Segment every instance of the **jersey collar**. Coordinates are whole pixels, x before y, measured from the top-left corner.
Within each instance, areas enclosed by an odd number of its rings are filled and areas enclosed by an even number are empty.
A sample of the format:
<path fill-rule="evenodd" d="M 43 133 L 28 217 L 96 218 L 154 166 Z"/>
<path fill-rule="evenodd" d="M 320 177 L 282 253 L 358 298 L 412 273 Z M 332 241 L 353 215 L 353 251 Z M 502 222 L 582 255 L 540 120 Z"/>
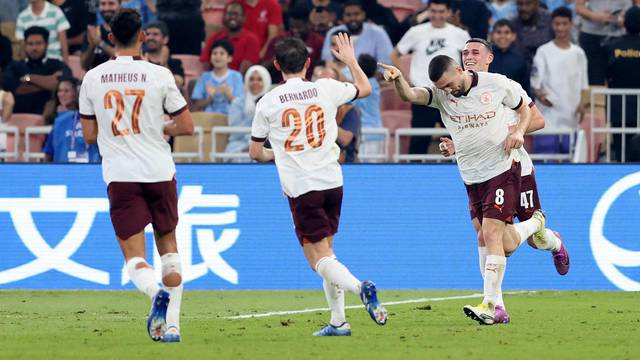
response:
<path fill-rule="evenodd" d="M 474 70 L 469 70 L 472 76 L 472 81 L 471 85 L 467 91 L 461 95 L 463 96 L 467 96 L 473 87 L 477 86 L 478 82 L 478 76 L 477 72 L 473 71 Z"/>
<path fill-rule="evenodd" d="M 144 59 L 140 56 L 115 56 L 111 57 L 111 60 L 120 60 L 131 61 L 142 60 Z"/>

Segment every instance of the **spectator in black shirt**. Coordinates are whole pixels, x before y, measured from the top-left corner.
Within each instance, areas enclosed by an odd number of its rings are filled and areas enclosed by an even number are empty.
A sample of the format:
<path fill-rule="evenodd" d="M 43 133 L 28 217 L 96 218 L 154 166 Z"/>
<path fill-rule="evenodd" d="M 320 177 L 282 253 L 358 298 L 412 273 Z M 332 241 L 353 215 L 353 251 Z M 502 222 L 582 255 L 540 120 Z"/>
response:
<path fill-rule="evenodd" d="M 493 44 L 494 61 L 489 65 L 489 71 L 502 74 L 519 83 L 528 94 L 530 90 L 530 77 L 528 71 L 526 59 L 520 50 L 516 45 L 516 34 L 512 23 L 505 19 L 501 19 L 494 24 L 494 28 L 491 35 Z"/>
<path fill-rule="evenodd" d="M 9 63 L 11 62 L 12 58 L 12 46 L 11 42 L 8 38 L 1 34 L 0 35 L 0 70 L 4 70 Z"/>
<path fill-rule="evenodd" d="M 624 22 L 627 34 L 618 38 L 608 45 L 609 62 L 607 70 L 607 77 L 608 87 L 614 89 L 635 89 L 640 88 L 640 44 L 640 10 L 639 6 L 634 6 L 626 11 Z M 625 161 L 640 161 L 640 135 L 626 135 Z M 638 128 L 637 117 L 637 96 L 626 96 L 626 111 L 625 126 L 632 128 Z M 611 126 L 616 127 L 622 127 L 622 101 L 621 96 L 611 96 Z M 616 160 L 621 160 L 622 146 L 622 135 L 613 135 L 613 151 Z"/>
<path fill-rule="evenodd" d="M 550 41 L 555 37 L 551 25 L 551 15 L 549 11 L 541 7 L 539 0 L 516 0 L 518 16 L 512 20 L 517 37 L 517 43 L 520 49 L 523 53 L 527 62 L 529 73 L 532 66 L 533 58 L 538 48 L 542 45 Z"/>
<path fill-rule="evenodd" d="M 109 60 L 115 53 L 115 45 L 107 38 L 110 31 L 109 23 L 115 14 L 121 7 L 121 0 L 99 0 L 99 9 L 100 13 L 106 22 L 98 27 L 90 24 L 87 28 L 87 38 L 82 48 L 81 61 L 82 66 L 85 70 L 89 70 Z"/>
<path fill-rule="evenodd" d="M 204 29 L 205 27 L 201 12 L 201 0 L 157 0 L 156 4 L 158 19 L 162 21 L 167 25 L 173 41 L 169 45 L 172 54 L 188 54 L 199 55 L 201 52 L 201 48 L 205 35 Z"/>
<path fill-rule="evenodd" d="M 49 31 L 43 27 L 33 26 L 24 31 L 26 60 L 12 62 L 7 68 L 4 75 L 4 82 L 5 88 L 14 94 L 15 100 L 14 113 L 42 114 L 46 103 L 50 100 L 58 82 L 59 76 L 72 76 L 69 68 L 59 60 L 46 58 L 47 44 L 49 36 Z"/>
<path fill-rule="evenodd" d="M 184 70 L 181 60 L 171 58 L 170 50 L 167 45 L 169 44 L 169 35 L 167 26 L 161 21 L 154 21 L 147 25 L 145 33 L 146 37 L 144 45 L 145 45 L 145 50 L 143 55 L 149 62 L 168 68 L 174 76 L 178 88 L 182 88 L 184 85 Z"/>
<path fill-rule="evenodd" d="M 87 22 L 89 14 L 85 0 L 51 0 L 52 3 L 60 7 L 68 21 L 71 27 L 67 31 L 69 54 L 73 54 L 80 51 L 84 42 L 84 39 L 88 23 Z"/>

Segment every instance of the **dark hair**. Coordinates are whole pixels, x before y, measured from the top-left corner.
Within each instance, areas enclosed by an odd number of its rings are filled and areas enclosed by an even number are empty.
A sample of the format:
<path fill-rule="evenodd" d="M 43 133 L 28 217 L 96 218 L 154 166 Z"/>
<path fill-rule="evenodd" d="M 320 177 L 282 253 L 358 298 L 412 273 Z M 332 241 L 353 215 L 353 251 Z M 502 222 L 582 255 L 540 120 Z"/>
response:
<path fill-rule="evenodd" d="M 377 59 L 373 56 L 366 53 L 362 53 L 358 58 L 358 63 L 367 77 L 370 78 L 376 75 L 377 68 Z"/>
<path fill-rule="evenodd" d="M 447 8 L 451 8 L 451 1 L 449 0 L 430 0 L 428 4 L 429 6 L 433 4 L 441 5 L 445 5 Z"/>
<path fill-rule="evenodd" d="M 552 20 L 556 18 L 557 17 L 562 17 L 567 18 L 570 20 L 572 20 L 573 15 L 570 9 L 566 7 L 562 6 L 557 8 L 553 11 L 551 16 Z"/>
<path fill-rule="evenodd" d="M 45 124 L 53 124 L 58 114 L 57 110 L 60 103 L 57 93 L 62 83 L 67 82 L 71 83 L 73 91 L 75 92 L 75 100 L 73 103 L 72 107 L 77 110 L 78 108 L 79 84 L 80 84 L 79 80 L 71 76 L 61 76 L 58 80 L 55 89 L 52 93 L 52 98 L 53 102 L 49 102 L 45 108 L 43 116 L 44 116 Z"/>
<path fill-rule="evenodd" d="M 499 19 L 501 20 L 496 21 L 493 26 L 493 30 L 494 32 L 497 28 L 505 26 L 509 28 L 511 32 L 515 32 L 515 28 L 512 22 L 507 19 Z"/>
<path fill-rule="evenodd" d="M 304 42 L 300 39 L 292 37 L 288 37 L 276 43 L 275 50 L 275 57 L 283 73 L 290 74 L 297 73 L 303 70 L 305 63 L 309 56 L 308 50 Z"/>
<path fill-rule="evenodd" d="M 135 43 L 141 29 L 142 24 L 140 14 L 135 9 L 121 8 L 114 15 L 110 22 L 111 33 L 112 33 L 118 43 L 124 46 L 129 46 Z"/>
<path fill-rule="evenodd" d="M 232 44 L 229 41 L 225 39 L 221 39 L 214 42 L 211 47 L 210 52 L 210 56 L 214 49 L 222 47 L 229 55 L 229 56 L 233 56 L 234 52 L 234 48 Z"/>
<path fill-rule="evenodd" d="M 27 28 L 24 32 L 24 37 L 25 41 L 27 40 L 29 36 L 36 35 L 41 35 L 46 43 L 48 43 L 49 37 L 49 32 L 46 28 L 39 26 L 34 26 Z"/>
<path fill-rule="evenodd" d="M 302 5 L 296 5 L 289 13 L 289 20 L 298 20 L 308 22 L 309 20 L 309 16 L 310 12 L 308 8 Z"/>
<path fill-rule="evenodd" d="M 342 8 L 343 10 L 350 6 L 358 6 L 361 10 L 366 12 L 362 3 L 358 0 L 348 0 L 344 2 Z"/>
<path fill-rule="evenodd" d="M 146 26 L 145 30 L 147 30 L 153 28 L 158 29 L 164 37 L 169 36 L 169 31 L 168 27 L 165 22 L 164 22 L 160 20 L 156 20 L 156 21 L 151 22 Z"/>
<path fill-rule="evenodd" d="M 625 14 L 624 21 L 624 25 L 626 30 L 629 35 L 638 35 L 640 32 L 640 7 L 637 6 L 633 6 L 627 10 Z"/>
<path fill-rule="evenodd" d="M 438 55 L 432 59 L 429 65 L 429 76 L 431 81 L 435 82 L 439 80 L 445 72 L 447 72 L 451 67 L 456 65 L 455 60 L 448 56 L 444 55 Z"/>
<path fill-rule="evenodd" d="M 467 39 L 466 44 L 473 43 L 479 43 L 483 45 L 490 53 L 493 53 L 492 47 L 490 43 L 486 40 L 481 38 L 472 38 L 468 40 Z"/>

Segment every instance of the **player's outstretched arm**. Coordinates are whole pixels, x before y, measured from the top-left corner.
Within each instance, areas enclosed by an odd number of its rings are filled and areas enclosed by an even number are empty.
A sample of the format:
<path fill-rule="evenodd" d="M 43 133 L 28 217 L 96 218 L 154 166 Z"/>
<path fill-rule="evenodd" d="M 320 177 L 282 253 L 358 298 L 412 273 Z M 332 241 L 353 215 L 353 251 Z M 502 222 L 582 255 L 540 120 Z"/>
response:
<path fill-rule="evenodd" d="M 167 124 L 164 128 L 164 134 L 171 136 L 190 135 L 194 135 L 194 126 L 191 114 L 189 110 L 185 108 L 185 110 L 173 118 L 173 122 Z"/>
<path fill-rule="evenodd" d="M 531 120 L 529 126 L 526 131 L 527 134 L 531 133 L 544 128 L 545 126 L 545 122 L 544 117 L 536 105 L 535 104 L 530 108 L 531 112 Z"/>
<path fill-rule="evenodd" d="M 372 89 L 369 80 L 364 72 L 360 67 L 356 58 L 352 39 L 344 33 L 340 33 L 334 36 L 338 49 L 337 51 L 331 50 L 335 57 L 347 65 L 354 79 L 354 84 L 358 90 L 358 98 L 362 98 L 371 94 Z"/>
<path fill-rule="evenodd" d="M 377 64 L 384 69 L 383 75 L 386 81 L 390 81 L 394 84 L 396 91 L 403 100 L 420 105 L 426 105 L 430 103 L 431 99 L 431 95 L 425 88 L 417 87 L 412 88 L 404 78 L 400 70 L 394 66 L 381 63 Z"/>
<path fill-rule="evenodd" d="M 264 146 L 264 142 L 260 141 L 260 142 L 251 140 L 249 151 L 251 159 L 260 162 L 269 162 L 274 160 L 274 155 L 273 151 L 265 148 Z"/>

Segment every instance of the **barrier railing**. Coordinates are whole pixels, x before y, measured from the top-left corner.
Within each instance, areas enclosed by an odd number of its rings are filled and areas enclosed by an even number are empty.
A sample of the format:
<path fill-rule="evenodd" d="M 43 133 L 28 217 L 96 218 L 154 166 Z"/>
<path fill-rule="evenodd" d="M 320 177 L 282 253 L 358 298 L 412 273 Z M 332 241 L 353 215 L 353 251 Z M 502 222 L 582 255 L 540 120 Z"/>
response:
<path fill-rule="evenodd" d="M 568 135 L 570 140 L 569 149 L 569 153 L 560 153 L 546 154 L 529 152 L 531 159 L 535 161 L 542 161 L 546 162 L 551 161 L 572 161 L 574 152 L 575 137 L 577 129 L 566 127 L 560 128 L 544 128 L 533 133 L 527 134 L 527 136 L 550 135 Z"/>
<path fill-rule="evenodd" d="M 194 126 L 194 135 L 197 139 L 197 152 L 173 152 L 172 155 L 174 159 L 188 159 L 190 163 L 194 159 L 199 162 L 203 161 L 204 157 L 203 144 L 204 132 L 203 128 L 199 126 Z"/>
<path fill-rule="evenodd" d="M 25 162 L 29 162 L 33 159 L 40 161 L 44 161 L 46 156 L 44 152 L 38 151 L 30 152 L 30 147 L 31 143 L 30 139 L 31 135 L 50 135 L 52 128 L 51 124 L 46 126 L 30 126 L 25 128 L 25 150 L 23 156 Z"/>
<path fill-rule="evenodd" d="M 384 135 L 384 144 L 382 153 L 375 153 L 367 154 L 362 152 L 362 145 L 366 142 L 361 140 L 360 146 L 360 150 L 358 156 L 360 162 L 374 161 L 379 162 L 377 161 L 386 162 L 389 157 L 389 149 L 390 133 L 388 128 L 361 128 L 361 136 L 364 137 L 368 135 Z"/>
<path fill-rule="evenodd" d="M 237 153 L 218 152 L 216 151 L 217 147 L 217 135 L 243 134 L 247 135 L 251 135 L 251 127 L 218 126 L 214 126 L 211 131 L 211 148 L 212 150 L 210 154 L 211 161 L 215 162 L 215 161 L 219 160 L 226 161 L 224 160 L 241 159 L 247 162 L 249 161 L 249 154 L 246 152 L 235 152 Z"/>
<path fill-rule="evenodd" d="M 0 152 L 0 160 L 5 161 L 10 158 L 14 158 L 14 161 L 18 161 L 19 155 L 19 142 L 20 144 L 19 128 L 15 126 L 10 126 L 0 123 L 0 134 L 4 133 L 4 134 L 8 135 L 9 134 L 13 134 L 13 152 L 6 151 Z"/>
<path fill-rule="evenodd" d="M 595 144 L 597 134 L 605 134 L 605 146 L 606 162 L 611 162 L 611 156 L 610 135 L 621 135 L 621 154 L 619 154 L 621 162 L 626 162 L 626 149 L 627 143 L 625 135 L 632 134 L 640 134 L 640 89 L 593 89 L 590 96 L 591 130 L 590 138 L 591 144 Z M 612 96 L 621 96 L 621 127 L 611 127 L 611 100 Z M 597 127 L 595 121 L 596 117 L 595 102 L 597 96 L 605 96 L 606 100 L 605 127 Z M 626 125 L 627 105 L 627 96 L 636 96 L 636 126 L 631 128 Z"/>

